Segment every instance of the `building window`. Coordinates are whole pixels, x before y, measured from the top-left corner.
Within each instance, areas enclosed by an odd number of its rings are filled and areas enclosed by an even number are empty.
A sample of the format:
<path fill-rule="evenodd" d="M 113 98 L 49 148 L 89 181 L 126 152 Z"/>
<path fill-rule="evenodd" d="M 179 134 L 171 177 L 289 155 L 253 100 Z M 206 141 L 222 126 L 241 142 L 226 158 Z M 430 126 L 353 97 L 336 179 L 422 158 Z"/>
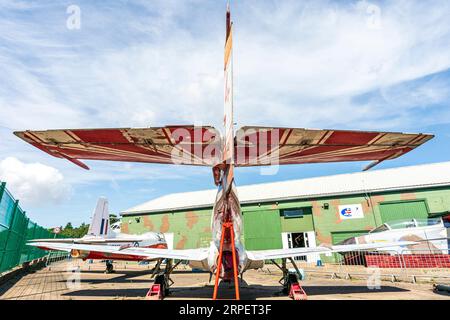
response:
<path fill-rule="evenodd" d="M 307 214 L 311 213 L 311 208 L 298 208 L 294 209 L 285 209 L 281 211 L 282 215 L 285 218 L 303 218 L 304 215 Z"/>

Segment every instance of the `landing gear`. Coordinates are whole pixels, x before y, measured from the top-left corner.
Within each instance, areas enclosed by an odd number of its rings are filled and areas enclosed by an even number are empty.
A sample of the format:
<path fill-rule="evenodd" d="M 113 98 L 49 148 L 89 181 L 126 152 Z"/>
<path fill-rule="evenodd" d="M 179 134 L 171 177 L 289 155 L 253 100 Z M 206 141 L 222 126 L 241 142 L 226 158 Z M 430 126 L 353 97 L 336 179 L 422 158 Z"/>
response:
<path fill-rule="evenodd" d="M 168 296 L 170 292 L 169 289 L 170 284 L 169 283 L 169 278 L 165 278 L 167 277 L 163 274 L 161 274 L 155 277 L 154 285 L 158 285 L 160 286 L 160 290 L 163 296 Z"/>
<path fill-rule="evenodd" d="M 290 272 L 287 268 L 286 263 L 286 259 L 282 259 L 282 264 L 281 266 L 276 263 L 275 260 L 271 260 L 283 273 L 283 275 L 279 282 L 279 283 L 283 285 L 283 291 L 282 289 L 283 294 L 288 295 L 291 299 L 296 300 L 307 300 L 307 296 L 305 292 L 299 283 L 299 278 L 300 272 L 295 262 L 292 258 L 289 258 L 291 262 L 295 269 L 295 272 Z"/>
<path fill-rule="evenodd" d="M 106 263 L 106 269 L 105 273 L 108 274 L 114 273 L 114 269 L 113 262 L 111 260 L 107 260 Z"/>
<path fill-rule="evenodd" d="M 151 277 L 152 279 L 158 274 L 161 269 L 161 265 L 163 261 L 163 259 L 159 259 L 157 263 L 152 272 L 152 276 Z"/>
<path fill-rule="evenodd" d="M 156 276 L 154 283 L 149 291 L 147 295 L 147 300 L 163 300 L 166 296 L 170 295 L 170 288 L 174 283 L 170 276 L 173 271 L 182 261 L 178 261 L 174 266 L 173 264 L 173 260 L 167 260 L 164 272 L 161 273 Z"/>

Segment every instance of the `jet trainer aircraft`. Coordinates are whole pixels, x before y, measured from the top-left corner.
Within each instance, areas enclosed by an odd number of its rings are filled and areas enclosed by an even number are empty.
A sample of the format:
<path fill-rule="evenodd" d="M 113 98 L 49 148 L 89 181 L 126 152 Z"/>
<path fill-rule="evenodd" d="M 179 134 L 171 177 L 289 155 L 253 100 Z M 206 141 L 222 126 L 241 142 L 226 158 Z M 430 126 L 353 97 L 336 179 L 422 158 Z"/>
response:
<path fill-rule="evenodd" d="M 346 239 L 339 244 L 344 245 L 353 244 L 374 243 L 402 241 L 413 241 L 417 243 L 406 248 L 396 248 L 380 249 L 381 252 L 385 251 L 393 253 L 401 250 L 405 253 L 410 254 L 448 254 L 449 250 L 450 234 L 450 225 L 442 218 L 432 218 L 428 219 L 413 219 L 393 221 L 387 222 L 369 232 L 368 234 Z"/>
<path fill-rule="evenodd" d="M 113 272 L 113 267 L 112 260 L 118 260 L 135 261 L 152 260 L 145 256 L 141 257 L 134 255 L 115 254 L 111 251 L 133 247 L 167 249 L 167 244 L 163 234 L 151 232 L 140 235 L 121 234 L 118 224 L 109 225 L 109 219 L 108 200 L 102 197 L 98 201 L 88 231 L 87 235 L 81 238 L 45 239 L 36 239 L 29 242 L 28 245 L 35 246 L 45 250 L 57 250 L 70 252 L 71 257 L 86 260 L 106 260 L 106 272 L 109 273 Z M 77 244 L 81 244 L 87 246 L 88 250 L 78 249 L 73 246 Z M 109 252 L 105 251 L 105 246 L 109 246 L 112 250 Z M 98 247 L 101 251 L 97 251 Z"/>
<path fill-rule="evenodd" d="M 261 268 L 266 260 L 282 259 L 281 266 L 277 264 L 283 272 L 283 285 L 286 292 L 299 291 L 298 278 L 289 272 L 285 264 L 288 258 L 296 269 L 293 257 L 311 254 L 378 249 L 386 247 L 408 245 L 413 242 L 373 243 L 338 246 L 321 246 L 314 248 L 302 248 L 255 251 L 247 251 L 241 242 L 242 228 L 242 215 L 234 178 L 235 168 L 294 164 L 354 161 L 374 161 L 366 170 L 386 160 L 395 159 L 413 150 L 433 138 L 433 135 L 333 130 L 316 130 L 293 128 L 244 127 L 234 133 L 233 110 L 233 27 L 228 3 L 226 18 L 226 34 L 224 63 L 225 95 L 224 129 L 222 134 L 212 127 L 177 126 L 137 129 L 100 129 L 33 131 L 15 132 L 17 136 L 43 151 L 55 157 L 66 159 L 85 169 L 90 169 L 79 160 L 101 160 L 167 164 L 205 166 L 212 167 L 212 172 L 218 191 L 212 215 L 212 241 L 209 248 L 178 250 L 133 247 L 122 249 L 100 246 L 96 251 L 120 255 L 146 257 L 150 259 L 167 259 L 167 267 L 155 280 L 154 288 L 160 298 L 169 293 L 170 274 L 181 261 L 188 261 L 192 267 L 203 269 L 216 275 L 213 298 L 217 299 L 219 279 L 230 282 L 234 280 L 236 299 L 240 298 L 238 278 L 247 270 Z M 71 249 L 89 251 L 93 247 L 83 244 L 72 244 Z"/>

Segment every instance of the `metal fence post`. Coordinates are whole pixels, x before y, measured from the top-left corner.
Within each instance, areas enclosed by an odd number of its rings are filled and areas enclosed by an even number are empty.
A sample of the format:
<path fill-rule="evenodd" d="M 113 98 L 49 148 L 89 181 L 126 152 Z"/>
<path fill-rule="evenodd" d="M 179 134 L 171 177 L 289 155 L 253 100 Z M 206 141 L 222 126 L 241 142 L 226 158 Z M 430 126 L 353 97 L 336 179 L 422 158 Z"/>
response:
<path fill-rule="evenodd" d="M 28 262 L 28 260 L 30 249 L 31 247 L 26 245 L 25 243 L 27 242 L 28 238 L 28 227 L 30 222 L 30 218 L 29 218 L 25 216 L 26 220 L 26 222 L 23 239 L 24 239 L 24 254 L 26 257 L 24 262 Z"/>
<path fill-rule="evenodd" d="M 0 202 L 1 202 L 3 194 L 4 194 L 4 191 L 6 187 L 6 183 L 4 182 L 2 183 L 0 183 Z"/>
<path fill-rule="evenodd" d="M 0 204 L 4 193 L 4 192 L 6 185 L 6 184 L 7 183 L 4 182 L 0 183 Z M 3 258 L 6 254 L 5 250 L 0 256 L 0 272 L 2 272 L 1 266 L 2 264 Z M 6 243 L 5 244 L 6 246 Z"/>
<path fill-rule="evenodd" d="M 29 252 L 28 250 L 27 261 L 30 261 L 30 255 L 33 254 L 33 261 L 34 259 L 34 253 L 35 247 L 30 247 L 30 248 Z M 33 236 L 29 239 L 34 239 L 35 234 L 37 225 L 36 223 L 32 222 L 34 226 L 33 225 L 33 230 L 32 232 Z M 28 225 L 27 227 L 27 233 L 28 231 Z M 27 235 L 28 237 L 28 234 Z"/>

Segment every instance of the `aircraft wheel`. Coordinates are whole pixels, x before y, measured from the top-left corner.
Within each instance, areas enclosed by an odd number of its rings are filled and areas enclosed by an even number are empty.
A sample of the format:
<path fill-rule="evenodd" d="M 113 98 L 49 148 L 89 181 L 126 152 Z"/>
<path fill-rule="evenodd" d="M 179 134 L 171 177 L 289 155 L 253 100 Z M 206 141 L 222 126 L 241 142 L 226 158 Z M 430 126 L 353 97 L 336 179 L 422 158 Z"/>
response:
<path fill-rule="evenodd" d="M 285 285 L 283 289 L 283 293 L 285 294 L 289 294 L 291 289 L 291 285 L 294 283 L 298 283 L 299 282 L 298 277 L 296 274 L 292 273 L 288 273 L 286 277 Z"/>
<path fill-rule="evenodd" d="M 161 287 L 161 291 L 163 292 L 164 296 L 167 296 L 169 294 L 169 290 L 166 284 L 165 275 L 163 274 L 156 276 L 154 283 L 155 284 L 159 284 Z"/>
<path fill-rule="evenodd" d="M 107 262 L 106 265 L 106 273 L 109 274 L 114 273 L 114 267 L 112 263 L 111 262 Z"/>

